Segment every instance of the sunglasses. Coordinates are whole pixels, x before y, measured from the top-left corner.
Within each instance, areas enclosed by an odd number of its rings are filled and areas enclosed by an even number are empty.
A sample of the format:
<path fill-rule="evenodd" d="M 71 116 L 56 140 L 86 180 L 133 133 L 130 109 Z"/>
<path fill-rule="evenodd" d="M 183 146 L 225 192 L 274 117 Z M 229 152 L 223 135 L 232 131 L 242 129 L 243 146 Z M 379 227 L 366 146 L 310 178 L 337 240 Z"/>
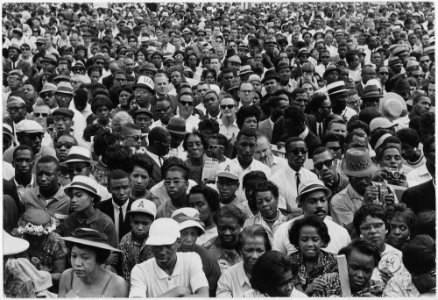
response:
<path fill-rule="evenodd" d="M 236 106 L 234 105 L 220 105 L 220 108 L 225 110 L 227 108 L 230 110 L 234 108 Z"/>
<path fill-rule="evenodd" d="M 187 101 L 178 101 L 182 104 L 180 105 L 187 106 L 193 106 L 193 102 Z"/>
<path fill-rule="evenodd" d="M 140 135 L 141 136 L 137 135 L 133 135 L 135 136 L 127 136 L 130 137 L 135 140 L 137 141 L 141 141 L 142 140 L 142 136 Z"/>
<path fill-rule="evenodd" d="M 422 60 L 424 61 L 420 61 L 420 63 L 427 63 L 431 61 L 429 60 Z"/>
<path fill-rule="evenodd" d="M 292 149 L 291 152 L 292 153 L 297 156 L 297 155 L 301 154 L 300 153 L 304 155 L 307 154 L 308 150 L 309 149 L 301 148 L 294 148 L 296 149 Z"/>
<path fill-rule="evenodd" d="M 333 159 L 329 159 L 329 160 L 322 161 L 314 164 L 315 169 L 320 170 L 322 169 L 324 165 L 328 168 L 332 167 Z"/>
<path fill-rule="evenodd" d="M 379 72 L 378 74 L 383 76 L 384 75 L 389 75 L 389 73 L 387 72 Z"/>
<path fill-rule="evenodd" d="M 85 72 L 85 69 L 83 68 L 73 68 L 72 71 L 75 72 Z"/>
<path fill-rule="evenodd" d="M 163 108 L 159 109 L 161 108 L 157 108 L 154 110 L 158 113 L 164 112 L 163 113 L 168 111 L 170 107 L 170 106 L 166 108 Z"/>
<path fill-rule="evenodd" d="M 58 149 L 63 148 L 61 147 L 65 147 L 67 149 L 71 149 L 74 145 L 73 143 L 69 142 L 58 142 L 54 143 L 54 146 Z"/>
<path fill-rule="evenodd" d="M 30 50 L 30 48 L 21 48 L 21 51 L 26 51 Z"/>
<path fill-rule="evenodd" d="M 28 138 L 32 140 L 37 138 L 42 139 L 44 135 L 41 133 L 34 133 L 30 134 L 27 134 L 27 136 L 30 137 Z"/>
<path fill-rule="evenodd" d="M 44 117 L 44 118 L 48 116 L 48 113 L 34 113 L 32 114 L 36 117 Z"/>
<path fill-rule="evenodd" d="M 224 146 L 220 145 L 209 145 L 209 150 L 224 150 Z"/>
<path fill-rule="evenodd" d="M 339 146 L 335 146 L 337 147 L 329 147 L 327 148 L 335 152 L 340 150 L 342 148 Z"/>
<path fill-rule="evenodd" d="M 24 109 L 25 107 L 26 106 L 22 106 L 20 107 L 8 107 L 7 110 L 9 112 L 17 112 L 21 109 Z"/>
<path fill-rule="evenodd" d="M 73 172 L 80 173 L 81 173 L 84 168 L 88 167 L 88 165 L 86 164 L 83 165 L 71 166 L 68 167 L 67 171 L 70 173 L 75 173 Z"/>

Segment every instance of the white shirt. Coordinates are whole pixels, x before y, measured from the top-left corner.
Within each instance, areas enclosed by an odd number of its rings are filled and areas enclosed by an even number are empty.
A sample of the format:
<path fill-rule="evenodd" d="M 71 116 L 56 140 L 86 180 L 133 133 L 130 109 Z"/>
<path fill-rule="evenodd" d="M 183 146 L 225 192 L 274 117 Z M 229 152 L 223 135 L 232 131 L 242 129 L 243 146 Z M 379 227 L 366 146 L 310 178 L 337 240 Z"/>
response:
<path fill-rule="evenodd" d="M 209 287 L 208 282 L 204 273 L 201 258 L 197 253 L 191 252 L 184 253 L 179 251 L 177 254 L 177 260 L 172 275 L 169 275 L 161 269 L 153 258 L 139 264 L 135 265 L 131 273 L 131 289 L 129 294 L 129 298 L 146 298 L 157 297 L 176 287 L 180 286 L 189 288 L 193 294 L 202 287 Z"/>
<path fill-rule="evenodd" d="M 75 106 L 73 101 L 72 100 L 69 106 L 69 109 L 76 113 L 76 112 L 81 113 L 86 122 L 87 117 L 92 114 L 91 107 L 91 106 L 88 102 L 85 108 L 81 111 L 77 110 Z"/>
<path fill-rule="evenodd" d="M 2 161 L 3 165 L 2 164 L 3 170 L 3 179 L 8 180 L 12 179 L 15 175 L 15 170 L 11 163 L 5 162 L 7 161 Z"/>
<path fill-rule="evenodd" d="M 351 241 L 350 235 L 346 229 L 332 221 L 331 217 L 325 216 L 324 222 L 328 229 L 328 233 L 330 237 L 330 241 L 327 247 L 322 249 L 330 253 L 337 255 L 340 249 L 348 245 Z M 289 255 L 297 251 L 296 247 L 291 244 L 289 240 L 289 230 L 294 221 L 300 219 L 304 217 L 304 215 L 298 217 L 288 221 L 280 225 L 274 234 L 274 239 L 273 243 L 272 248 L 285 254 Z"/>
<path fill-rule="evenodd" d="M 251 285 L 249 280 L 245 272 L 243 265 L 243 261 L 242 261 L 224 270 L 217 283 L 216 298 L 237 298 L 242 297 L 244 293 L 251 289 Z"/>
<path fill-rule="evenodd" d="M 156 163 L 157 165 L 161 167 L 163 162 L 163 158 L 162 158 L 155 154 L 151 152 L 146 149 L 145 151 L 147 155 L 151 157 Z"/>
<path fill-rule="evenodd" d="M 167 201 L 170 201 L 170 198 L 167 192 L 164 182 L 164 180 L 161 181 L 153 186 L 150 190 L 150 192 L 159 198 L 161 202 L 161 204 Z M 193 180 L 189 179 L 188 183 L 188 187 L 186 191 L 186 192 L 188 195 L 191 189 L 191 188 L 197 185 L 199 185 Z"/>
<path fill-rule="evenodd" d="M 424 163 L 423 165 L 409 172 L 406 176 L 409 188 L 423 183 L 428 181 L 432 179 L 432 177 L 427 169 L 426 165 Z"/>
<path fill-rule="evenodd" d="M 119 241 L 122 237 L 120 236 L 119 227 L 119 219 L 120 209 L 119 205 L 114 202 L 114 200 L 112 200 L 114 215 L 114 221 L 115 229 L 119 237 Z M 127 201 L 120 207 L 122 207 L 123 215 L 124 218 L 122 219 L 124 220 L 126 219 L 127 207 L 128 207 L 129 201 Z"/>
<path fill-rule="evenodd" d="M 287 164 L 286 164 L 272 176 L 270 180 L 279 187 L 279 193 L 281 197 L 279 199 L 278 208 L 282 209 L 286 209 L 291 212 L 291 209 L 297 209 L 298 207 L 296 202 L 296 198 L 298 194 L 296 184 L 296 172 Z M 304 168 L 300 168 L 299 172 L 300 176 L 300 183 L 302 184 L 310 180 L 318 178 L 316 174 Z"/>
<path fill-rule="evenodd" d="M 237 137 L 238 132 L 239 134 L 239 129 L 235 121 L 230 125 L 228 127 L 223 123 L 222 119 L 218 119 L 219 129 L 219 133 L 222 134 L 229 140 L 234 136 Z"/>
<path fill-rule="evenodd" d="M 162 123 L 160 119 L 157 119 L 159 120 L 153 122 L 149 128 L 151 129 L 149 130 L 151 130 L 156 127 L 161 127 L 166 128 L 166 126 Z"/>

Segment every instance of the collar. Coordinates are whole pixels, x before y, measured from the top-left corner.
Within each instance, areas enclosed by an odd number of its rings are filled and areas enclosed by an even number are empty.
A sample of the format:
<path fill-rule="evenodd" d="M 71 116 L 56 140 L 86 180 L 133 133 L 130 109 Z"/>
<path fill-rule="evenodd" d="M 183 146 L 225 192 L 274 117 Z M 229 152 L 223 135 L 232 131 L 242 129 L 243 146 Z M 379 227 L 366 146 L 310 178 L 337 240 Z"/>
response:
<path fill-rule="evenodd" d="M 129 204 L 130 199 L 128 197 L 128 200 L 121 206 L 122 208 L 122 210 L 127 210 L 127 208 Z M 120 208 L 120 206 L 115 203 L 113 199 L 111 200 L 113 205 L 116 210 L 119 210 Z"/>
<path fill-rule="evenodd" d="M 245 272 L 243 264 L 243 261 L 238 263 L 238 266 L 236 270 L 237 279 L 239 283 L 239 284 L 242 288 L 246 283 L 249 286 L 251 286 L 250 282 Z"/>
<path fill-rule="evenodd" d="M 300 134 L 297 136 L 299 137 L 303 139 L 303 140 L 307 137 L 309 133 L 309 128 L 308 130 L 307 126 L 305 126 L 305 130 Z"/>
<path fill-rule="evenodd" d="M 177 252 L 177 260 L 172 273 L 173 274 L 169 275 L 162 269 L 161 269 L 155 261 L 153 265 L 155 270 L 155 274 L 157 275 L 158 279 L 167 279 L 167 278 L 176 276 L 181 274 L 181 267 L 180 265 L 181 255 L 182 254 Z"/>
<path fill-rule="evenodd" d="M 45 200 L 55 200 L 59 201 L 61 200 L 63 195 L 65 196 L 64 192 L 64 188 L 59 184 L 58 186 L 59 188 L 55 194 L 49 198 L 44 197 L 40 192 L 39 187 L 39 186 L 35 189 L 37 189 L 37 195 Z"/>
<path fill-rule="evenodd" d="M 93 215 L 88 219 L 82 218 L 79 213 L 76 213 L 78 223 L 83 224 L 85 224 L 84 223 L 88 225 L 95 221 L 99 219 L 101 219 L 101 211 L 98 209 L 96 209 L 96 211 L 94 215 Z"/>
<path fill-rule="evenodd" d="M 14 175 L 13 180 L 16 186 L 19 187 L 21 186 L 26 188 L 31 187 L 33 187 L 35 182 L 34 177 L 34 172 L 31 177 L 31 179 L 30 183 L 26 186 L 19 184 L 16 180 Z"/>

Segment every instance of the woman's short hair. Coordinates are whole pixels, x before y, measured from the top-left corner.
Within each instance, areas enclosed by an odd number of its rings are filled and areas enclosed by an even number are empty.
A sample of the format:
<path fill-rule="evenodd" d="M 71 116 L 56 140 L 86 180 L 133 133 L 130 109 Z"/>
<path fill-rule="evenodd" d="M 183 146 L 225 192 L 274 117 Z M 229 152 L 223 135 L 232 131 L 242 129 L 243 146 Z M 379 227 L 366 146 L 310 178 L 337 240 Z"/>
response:
<path fill-rule="evenodd" d="M 276 184 L 268 180 L 258 183 L 254 188 L 253 191 L 254 192 L 253 195 L 255 201 L 256 194 L 259 192 L 263 192 L 270 191 L 274 197 L 278 199 L 279 195 L 279 190 Z"/>
<path fill-rule="evenodd" d="M 242 254 L 241 252 L 247 238 L 263 237 L 264 241 L 265 251 L 269 251 L 271 250 L 271 246 L 268 234 L 264 228 L 260 225 L 259 224 L 255 224 L 253 225 L 245 227 L 239 234 L 236 246 L 237 253 Z"/>
<path fill-rule="evenodd" d="M 257 123 L 260 122 L 261 112 L 260 108 L 254 105 L 250 105 L 252 106 L 245 106 L 240 108 L 236 114 L 236 123 L 240 130 L 241 129 L 244 123 L 245 119 L 251 117 L 255 117 L 257 121 Z"/>
<path fill-rule="evenodd" d="M 192 187 L 189 193 L 189 197 L 191 195 L 198 194 L 202 194 L 207 202 L 210 209 L 213 214 L 217 212 L 218 211 L 220 207 L 219 202 L 219 195 L 217 191 L 207 186 L 201 185 L 197 185 L 193 187 Z"/>
<path fill-rule="evenodd" d="M 71 252 L 74 245 L 80 249 L 90 250 L 94 252 L 96 257 L 96 263 L 100 265 L 104 263 L 107 260 L 111 253 L 111 251 L 109 250 L 93 247 L 88 246 L 83 244 L 77 243 L 67 242 L 66 240 L 65 244 L 69 251 L 70 256 L 71 256 Z"/>
<path fill-rule="evenodd" d="M 187 133 L 184 137 L 183 144 L 183 148 L 186 152 L 187 150 L 187 141 L 190 136 L 198 136 L 200 139 L 204 149 L 204 153 L 206 148 L 207 147 L 206 142 L 203 136 L 197 131 Z"/>
<path fill-rule="evenodd" d="M 240 227 L 243 227 L 246 217 L 246 216 L 241 209 L 236 206 L 232 204 L 228 205 L 227 205 L 220 207 L 220 208 L 214 216 L 214 221 L 217 225 L 219 219 L 222 218 L 231 218 L 236 219 Z"/>
<path fill-rule="evenodd" d="M 250 282 L 252 288 L 264 294 L 271 295 L 276 286 L 281 282 L 283 276 L 286 272 L 291 271 L 295 277 L 297 273 L 297 269 L 293 267 L 292 263 L 287 255 L 278 251 L 272 250 L 263 254 L 257 261 L 254 265 L 251 276 Z"/>
<path fill-rule="evenodd" d="M 371 256 L 374 258 L 374 266 L 375 268 L 378 264 L 381 258 L 379 251 L 379 248 L 374 244 L 369 241 L 362 238 L 358 238 L 358 239 L 353 240 L 350 244 L 345 247 L 341 248 L 338 253 L 339 255 L 344 254 L 348 261 L 348 258 L 351 254 L 353 250 L 357 250 L 361 253 Z"/>
<path fill-rule="evenodd" d="M 416 220 L 416 216 L 414 212 L 413 212 L 411 208 L 407 207 L 405 203 L 399 203 L 392 206 L 388 206 L 386 210 L 387 221 L 389 225 L 391 221 L 394 217 L 400 217 L 405 220 L 406 224 L 408 227 L 409 231 L 412 231 L 414 224 Z"/>
<path fill-rule="evenodd" d="M 357 233 L 361 233 L 360 228 L 361 224 L 365 221 L 366 217 L 371 216 L 371 217 L 380 219 L 384 222 L 387 229 L 389 228 L 387 220 L 383 206 L 381 204 L 373 203 L 368 203 L 370 204 L 365 204 L 360 207 L 356 212 L 354 215 L 353 222 L 353 226 Z"/>
<path fill-rule="evenodd" d="M 315 228 L 317 232 L 320 236 L 323 244 L 322 248 L 328 247 L 327 246 L 330 241 L 330 238 L 326 224 L 317 217 L 315 216 L 309 216 L 295 221 L 292 225 L 289 230 L 289 242 L 293 245 L 299 250 L 299 241 L 300 233 L 301 229 L 305 226 L 310 226 Z"/>

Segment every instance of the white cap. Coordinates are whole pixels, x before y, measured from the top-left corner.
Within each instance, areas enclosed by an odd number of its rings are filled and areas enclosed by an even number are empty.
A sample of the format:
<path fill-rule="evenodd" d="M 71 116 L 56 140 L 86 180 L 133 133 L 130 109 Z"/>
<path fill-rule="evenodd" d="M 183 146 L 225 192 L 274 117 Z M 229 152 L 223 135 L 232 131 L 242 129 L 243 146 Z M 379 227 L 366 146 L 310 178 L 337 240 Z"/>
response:
<path fill-rule="evenodd" d="M 156 205 L 153 201 L 146 199 L 136 199 L 132 204 L 130 209 L 127 213 L 127 214 L 136 213 L 143 213 L 151 215 L 155 219 L 157 211 Z"/>
<path fill-rule="evenodd" d="M 20 132 L 31 133 L 44 133 L 44 129 L 43 128 L 40 124 L 33 120 L 27 120 L 25 119 L 16 124 L 16 133 L 22 133 Z"/>
<path fill-rule="evenodd" d="M 202 221 L 200 220 L 199 215 L 199 211 L 196 209 L 189 207 L 185 207 L 176 210 L 173 212 L 171 217 L 179 223 L 180 229 L 181 230 L 192 227 L 195 227 L 201 230 L 202 234 L 203 233 L 205 232 Z"/>
<path fill-rule="evenodd" d="M 170 245 L 174 243 L 180 236 L 180 227 L 177 221 L 170 218 L 159 218 L 152 223 L 149 232 L 149 236 L 146 241 L 146 245 L 155 246 Z"/>
<path fill-rule="evenodd" d="M 218 178 L 221 177 L 225 177 L 230 179 L 239 180 L 240 174 L 240 168 L 237 164 L 230 162 L 226 162 L 219 164 L 217 176 Z"/>

